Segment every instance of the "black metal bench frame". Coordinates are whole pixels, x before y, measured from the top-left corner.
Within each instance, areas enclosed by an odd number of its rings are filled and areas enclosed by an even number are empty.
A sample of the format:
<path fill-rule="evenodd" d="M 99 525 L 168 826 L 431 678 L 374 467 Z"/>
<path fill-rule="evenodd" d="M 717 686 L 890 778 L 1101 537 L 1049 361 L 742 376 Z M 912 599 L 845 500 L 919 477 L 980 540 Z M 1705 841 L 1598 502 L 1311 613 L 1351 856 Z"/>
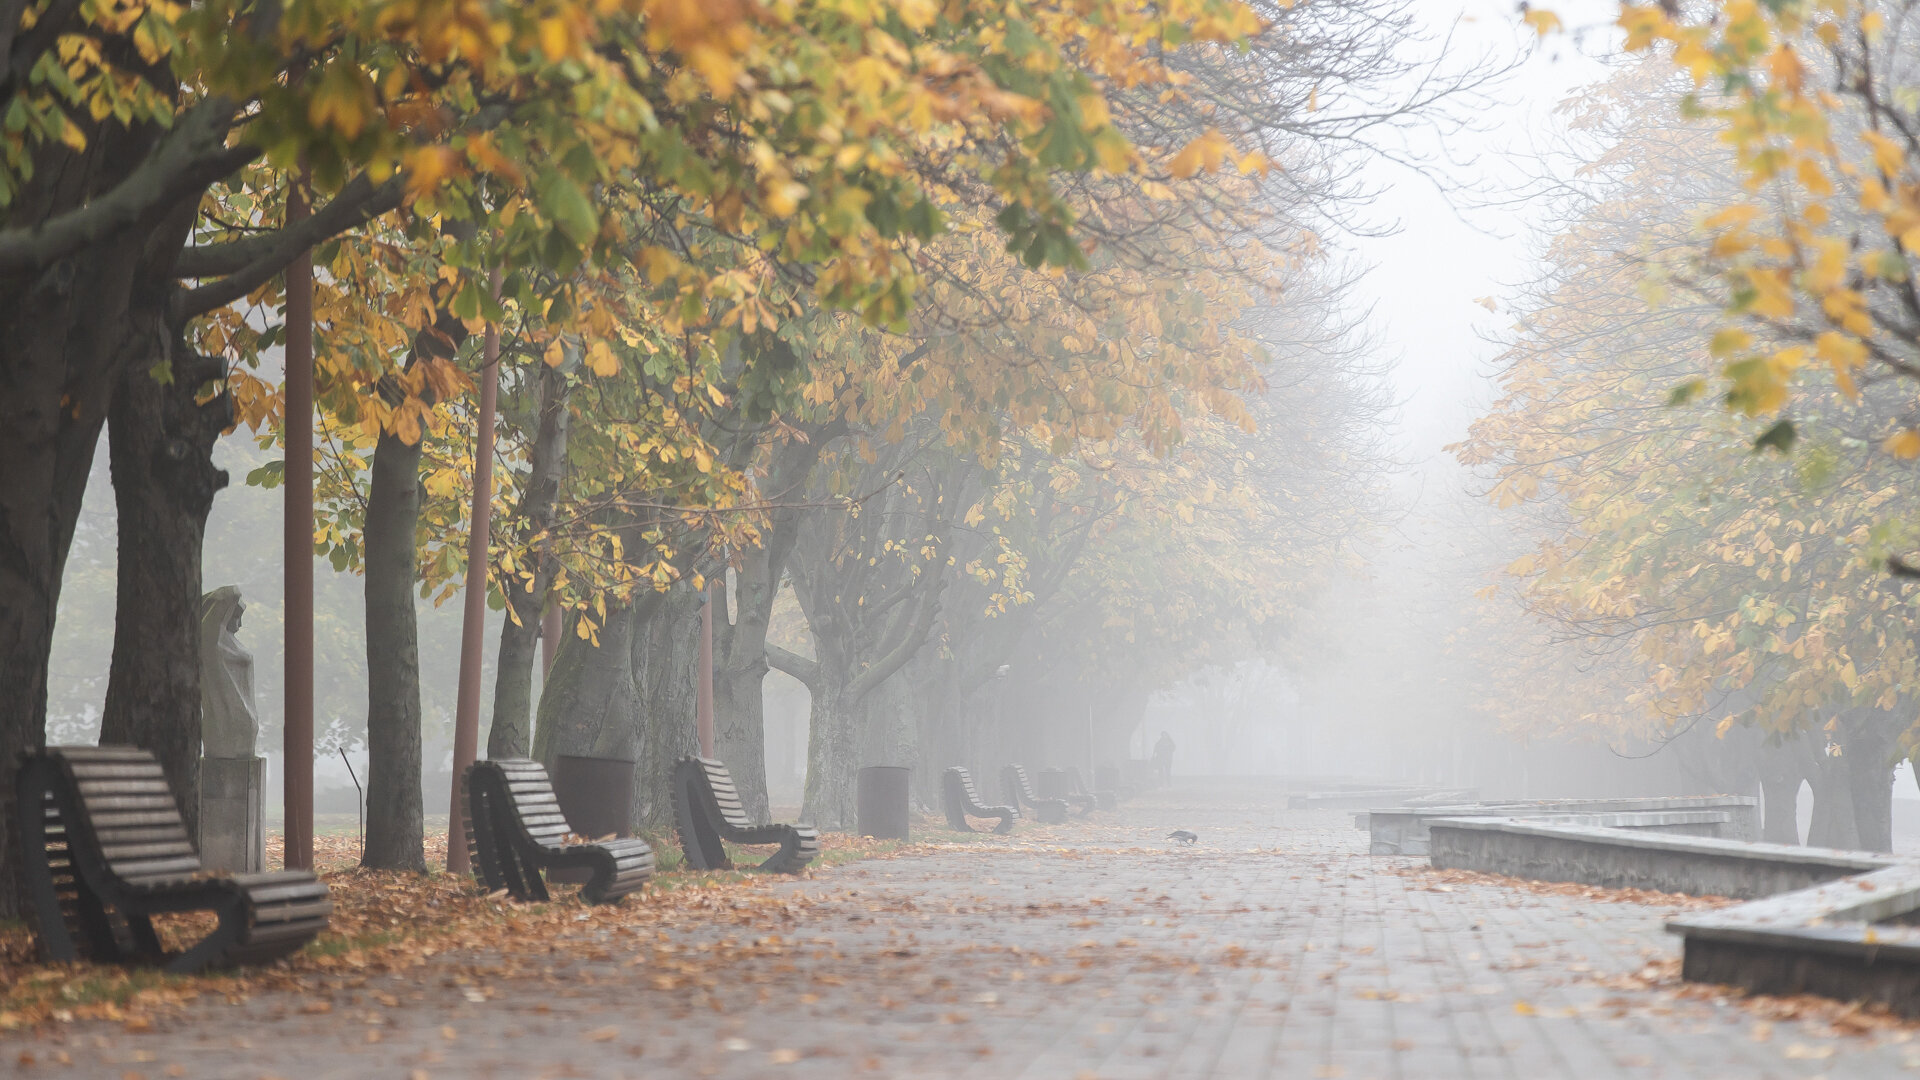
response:
<path fill-rule="evenodd" d="M 569 844 L 562 842 L 572 831 L 563 814 L 544 765 L 529 759 L 478 760 L 465 771 L 463 808 L 467 816 L 467 832 L 473 875 L 490 891 L 503 890 L 520 901 L 545 901 L 551 899 L 541 870 L 584 868 L 592 873 L 579 893 L 589 903 L 615 904 L 644 887 L 654 873 L 655 856 L 651 847 L 644 839 L 628 838 Z"/>
<path fill-rule="evenodd" d="M 1002 780 L 1008 801 L 1022 811 L 1032 810 L 1036 820 L 1043 824 L 1059 824 L 1067 821 L 1068 805 L 1064 800 L 1049 798 L 1040 798 L 1035 795 L 1027 773 L 1024 767 L 1016 764 L 1008 764 L 1002 767 Z"/>
<path fill-rule="evenodd" d="M 733 869 L 733 864 L 724 847 L 725 841 L 746 845 L 779 844 L 779 848 L 757 867 L 763 871 L 798 874 L 819 854 L 819 834 L 810 824 L 778 824 L 756 825 L 748 820 L 728 770 L 719 760 L 690 755 L 675 762 L 672 772 L 672 796 L 681 844 L 689 867 L 702 870 Z"/>
<path fill-rule="evenodd" d="M 331 903 L 326 885 L 308 871 L 250 874 L 208 874 L 189 838 L 174 795 L 157 760 L 146 750 L 121 746 L 47 748 L 22 754 L 14 779 L 16 840 L 41 953 L 52 962 L 81 960 L 159 967 L 174 973 L 267 962 L 297 951 L 328 926 Z M 167 954 L 151 921 L 156 914 L 213 911 L 219 920 L 211 934 L 181 952 Z"/>
<path fill-rule="evenodd" d="M 950 827 L 956 831 L 978 832 L 967 820 L 968 815 L 978 818 L 999 818 L 999 823 L 992 831 L 997 834 L 1011 833 L 1015 820 L 1020 816 L 1019 809 L 1011 806 L 986 806 L 980 800 L 969 770 L 961 766 L 951 766 L 943 772 L 943 803 Z"/>

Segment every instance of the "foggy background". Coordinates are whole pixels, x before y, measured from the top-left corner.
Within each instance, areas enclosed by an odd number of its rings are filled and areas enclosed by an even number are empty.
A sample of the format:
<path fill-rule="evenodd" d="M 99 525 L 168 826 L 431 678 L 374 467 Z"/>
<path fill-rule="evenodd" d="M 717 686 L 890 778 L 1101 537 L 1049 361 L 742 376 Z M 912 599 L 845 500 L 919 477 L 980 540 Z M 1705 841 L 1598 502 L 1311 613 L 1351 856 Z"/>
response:
<path fill-rule="evenodd" d="M 1558 104 L 1607 73 L 1597 56 L 1613 45 L 1611 0 L 1565 0 L 1554 7 L 1572 32 L 1537 44 L 1507 0 L 1435 1 L 1418 6 L 1432 47 L 1447 62 L 1516 62 L 1472 127 L 1440 139 L 1430 127 L 1408 129 L 1397 149 L 1401 161 L 1371 157 L 1363 176 L 1374 191 L 1359 232 L 1325 239 L 1366 273 L 1353 293 L 1399 404 L 1392 429 L 1394 515 L 1389 525 L 1361 543 L 1365 570 L 1346 574 L 1321 591 L 1289 638 L 1287 654 L 1203 672 L 1154 696 L 1132 746 L 1142 758 L 1163 729 L 1176 741 L 1175 773 L 1282 775 L 1335 782 L 1392 781 L 1476 789 L 1481 797 L 1670 793 L 1693 784 L 1669 753 L 1637 758 L 1649 747 L 1518 739 L 1475 707 L 1486 675 L 1456 647 L 1473 594 L 1502 563 L 1496 521 L 1468 471 L 1443 451 L 1492 400 L 1487 374 L 1509 316 L 1504 297 L 1529 274 L 1541 248 L 1543 150 L 1556 132 Z M 206 543 L 205 586 L 239 585 L 248 606 L 239 640 L 254 653 L 262 752 L 270 758 L 269 815 L 279 815 L 281 680 L 281 492 L 246 485 L 246 474 L 272 456 L 243 431 L 221 441 L 215 455 L 233 482 L 216 500 Z M 60 605 L 49 702 L 49 741 L 84 742 L 96 738 L 112 636 L 114 513 L 104 444 L 97 454 Z M 346 762 L 365 780 L 362 580 L 317 559 L 316 809 L 352 814 L 356 798 Z M 457 596 L 439 606 L 419 600 L 427 813 L 443 812 L 448 791 L 460 613 Z M 776 670 L 766 680 L 768 781 L 775 805 L 798 805 L 806 756 L 807 690 Z M 1920 795 L 1903 765 L 1895 787 L 1895 846 L 1920 850 Z M 489 660 L 481 698 L 483 738 L 489 722 L 493 673 Z M 488 612 L 487 654 L 493 654 L 502 614 Z M 782 645 L 803 650 L 805 636 L 789 625 Z"/>

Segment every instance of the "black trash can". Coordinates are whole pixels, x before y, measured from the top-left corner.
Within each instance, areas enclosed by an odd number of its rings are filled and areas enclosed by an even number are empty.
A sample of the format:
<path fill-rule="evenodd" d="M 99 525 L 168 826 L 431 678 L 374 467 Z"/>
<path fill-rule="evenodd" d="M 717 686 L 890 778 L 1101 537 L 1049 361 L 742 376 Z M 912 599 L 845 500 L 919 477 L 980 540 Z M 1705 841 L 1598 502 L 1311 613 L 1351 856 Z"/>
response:
<path fill-rule="evenodd" d="M 857 778 L 856 806 L 859 832 L 863 835 L 879 839 L 909 840 L 910 768 L 897 766 L 873 766 L 860 769 Z"/>
<path fill-rule="evenodd" d="M 561 755 L 556 760 L 553 781 L 560 808 L 573 832 L 590 840 L 609 836 L 631 836 L 631 818 L 636 762 L 630 760 Z M 562 882 L 586 882 L 592 871 L 586 868 L 549 870 L 548 880 Z"/>

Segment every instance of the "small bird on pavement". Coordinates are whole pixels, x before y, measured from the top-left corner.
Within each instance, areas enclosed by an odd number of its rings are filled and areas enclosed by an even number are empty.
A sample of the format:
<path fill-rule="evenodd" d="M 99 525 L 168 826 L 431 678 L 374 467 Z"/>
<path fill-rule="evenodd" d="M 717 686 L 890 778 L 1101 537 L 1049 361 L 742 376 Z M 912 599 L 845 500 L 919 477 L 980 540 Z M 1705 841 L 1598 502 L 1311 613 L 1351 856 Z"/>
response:
<path fill-rule="evenodd" d="M 1176 830 L 1167 834 L 1167 839 L 1190 845 L 1196 843 L 1198 838 L 1197 834 L 1186 830 Z"/>

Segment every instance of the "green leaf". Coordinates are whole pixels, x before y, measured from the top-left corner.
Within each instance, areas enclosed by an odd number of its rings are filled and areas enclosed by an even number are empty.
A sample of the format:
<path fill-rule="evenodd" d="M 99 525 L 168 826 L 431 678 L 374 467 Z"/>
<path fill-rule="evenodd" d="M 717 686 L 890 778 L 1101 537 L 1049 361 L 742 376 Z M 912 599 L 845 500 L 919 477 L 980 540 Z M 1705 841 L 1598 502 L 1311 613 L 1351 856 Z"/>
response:
<path fill-rule="evenodd" d="M 594 240 L 599 228 L 599 216 L 582 188 L 571 179 L 560 172 L 549 170 L 541 175 L 536 184 L 536 191 L 542 211 L 555 222 L 563 233 L 577 244 L 584 246 Z"/>
<path fill-rule="evenodd" d="M 1706 388 L 1705 380 L 1695 379 L 1681 384 L 1673 388 L 1668 397 L 1666 404 L 1670 407 L 1685 405 L 1701 394 Z"/>
<path fill-rule="evenodd" d="M 1762 449 L 1770 447 L 1784 454 L 1789 453 L 1797 437 L 1793 422 L 1783 419 L 1774 424 L 1765 432 L 1754 440 L 1753 453 L 1759 453 Z"/>
<path fill-rule="evenodd" d="M 284 481 L 285 473 L 284 460 L 273 460 L 265 463 L 249 472 L 245 479 L 247 485 L 270 489 L 278 486 Z"/>

